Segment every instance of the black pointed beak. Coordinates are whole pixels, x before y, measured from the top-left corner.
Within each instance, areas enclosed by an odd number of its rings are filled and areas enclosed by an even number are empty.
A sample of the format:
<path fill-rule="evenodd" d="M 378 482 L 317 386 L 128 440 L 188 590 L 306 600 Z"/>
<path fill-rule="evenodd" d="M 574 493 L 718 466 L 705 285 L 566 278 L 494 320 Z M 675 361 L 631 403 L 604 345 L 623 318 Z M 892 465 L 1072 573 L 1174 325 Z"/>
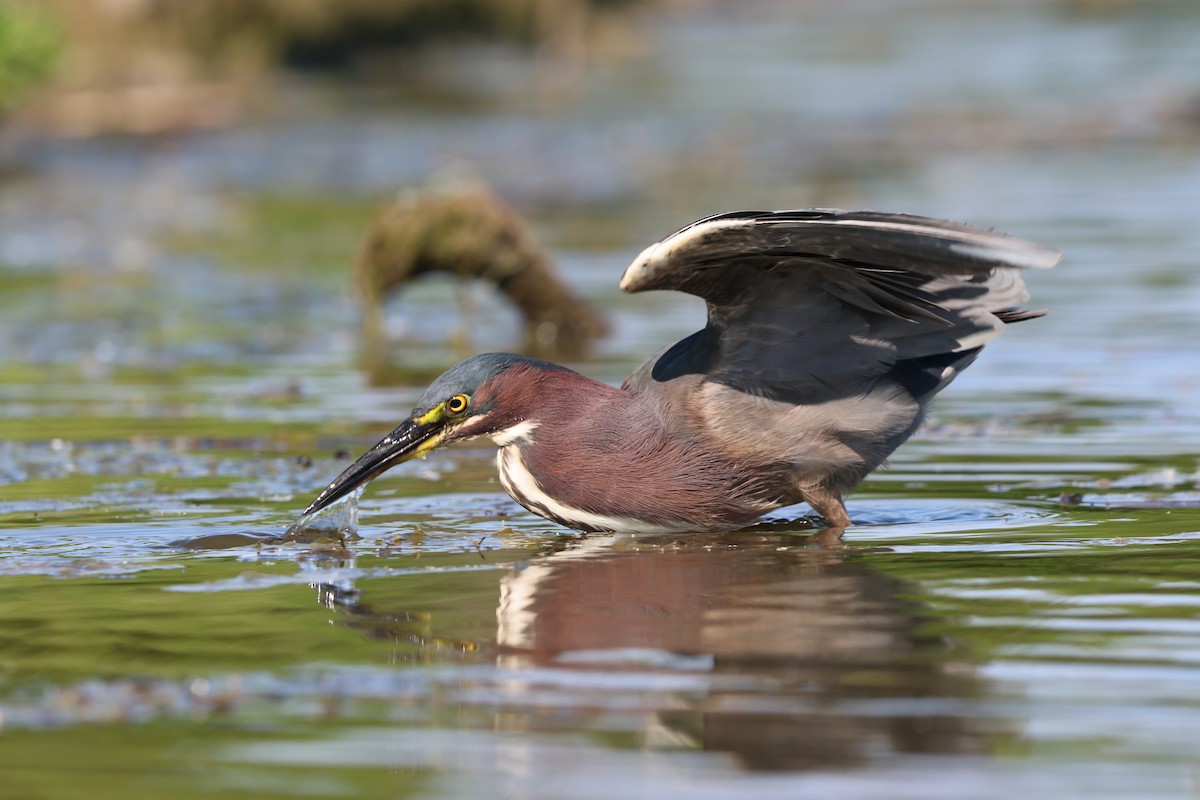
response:
<path fill-rule="evenodd" d="M 394 466 L 426 452 L 436 446 L 444 429 L 442 425 L 410 419 L 405 421 L 348 467 L 317 496 L 303 513 L 307 515 L 328 507 Z"/>

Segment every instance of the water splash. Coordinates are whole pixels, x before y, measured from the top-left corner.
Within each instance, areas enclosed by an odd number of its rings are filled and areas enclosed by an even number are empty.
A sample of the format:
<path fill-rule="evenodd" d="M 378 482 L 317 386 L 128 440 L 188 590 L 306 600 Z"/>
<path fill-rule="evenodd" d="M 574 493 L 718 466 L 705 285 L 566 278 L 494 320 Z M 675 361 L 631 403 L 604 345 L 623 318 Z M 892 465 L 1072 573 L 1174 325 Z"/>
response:
<path fill-rule="evenodd" d="M 335 538 L 343 541 L 357 537 L 358 527 L 358 504 L 365 487 L 360 487 L 339 501 L 327 507 L 301 517 L 286 530 L 283 538 L 304 541 L 315 541 L 326 538 Z"/>

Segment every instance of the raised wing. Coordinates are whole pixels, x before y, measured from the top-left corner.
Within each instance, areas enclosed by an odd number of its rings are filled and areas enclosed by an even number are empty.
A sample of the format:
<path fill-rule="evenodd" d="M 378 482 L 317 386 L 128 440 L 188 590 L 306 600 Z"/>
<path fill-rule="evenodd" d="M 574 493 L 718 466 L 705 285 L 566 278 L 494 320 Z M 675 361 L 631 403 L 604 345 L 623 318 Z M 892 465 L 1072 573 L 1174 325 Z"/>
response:
<path fill-rule="evenodd" d="M 701 297 L 708 302 L 708 326 L 648 361 L 625 382 L 628 387 L 694 373 L 749 393 L 792 402 L 816 402 L 855 391 L 887 374 L 923 402 L 950 381 L 1005 324 L 1046 314 L 1017 308 L 1028 296 L 1018 270 L 1053 268 L 1062 254 L 1034 243 L 941 220 L 903 214 L 817 209 L 768 212 L 737 212 L 704 218 L 645 250 L 625 269 L 620 288 L 630 292 L 673 288 Z"/>

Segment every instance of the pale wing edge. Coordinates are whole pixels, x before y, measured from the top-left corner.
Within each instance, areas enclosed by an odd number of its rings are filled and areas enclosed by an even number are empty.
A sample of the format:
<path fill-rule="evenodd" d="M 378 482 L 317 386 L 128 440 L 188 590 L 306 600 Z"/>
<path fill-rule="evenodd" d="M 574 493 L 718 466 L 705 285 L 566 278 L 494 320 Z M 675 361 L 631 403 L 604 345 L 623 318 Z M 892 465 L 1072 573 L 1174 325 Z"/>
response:
<path fill-rule="evenodd" d="M 973 273 L 997 268 L 1050 269 L 1063 257 L 1059 251 L 1030 241 L 953 222 L 914 215 L 826 209 L 805 209 L 769 212 L 750 211 L 722 214 L 700 220 L 644 250 L 627 268 L 620 282 L 625 292 L 686 288 L 694 272 L 753 261 L 797 259 L 916 271 L 934 275 L 956 272 Z"/>

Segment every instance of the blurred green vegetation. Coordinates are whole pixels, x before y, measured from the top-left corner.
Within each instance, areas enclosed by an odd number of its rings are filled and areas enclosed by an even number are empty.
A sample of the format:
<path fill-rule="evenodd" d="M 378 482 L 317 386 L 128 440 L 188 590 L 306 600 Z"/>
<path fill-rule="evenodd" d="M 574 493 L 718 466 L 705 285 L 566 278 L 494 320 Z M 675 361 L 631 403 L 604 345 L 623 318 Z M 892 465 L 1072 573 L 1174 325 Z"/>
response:
<path fill-rule="evenodd" d="M 50 16 L 36 7 L 21 5 L 0 5 L 0 113 L 12 106 L 48 77 L 59 55 L 61 44 L 59 30 Z"/>
<path fill-rule="evenodd" d="M 335 68 L 351 65 L 366 51 L 388 48 L 409 48 L 456 39 L 496 40 L 570 51 L 612 12 L 637 4 L 639 0 L 291 0 L 209 0 L 183 3 L 170 0 L 150 0 L 134 3 L 97 3 L 92 0 L 45 0 L 66 31 L 74 62 L 101 85 L 113 79 L 150 78 L 146 70 L 157 67 L 158 77 L 220 73 L 225 76 L 280 63 L 298 67 Z M 174 66 L 163 59 L 173 53 Z"/>
<path fill-rule="evenodd" d="M 351 72 L 355 79 L 400 85 L 419 74 L 418 56 L 427 48 L 454 41 L 502 42 L 533 52 L 553 65 L 580 66 L 600 42 L 619 42 L 626 9 L 650 0 L 243 0 L 100 2 L 93 0 L 17 0 L 0 7 L 0 114 L 22 103 L 22 117 L 40 129 L 71 136 L 123 133 L 146 134 L 224 127 L 234 124 L 260 105 L 264 86 L 281 68 Z"/>

